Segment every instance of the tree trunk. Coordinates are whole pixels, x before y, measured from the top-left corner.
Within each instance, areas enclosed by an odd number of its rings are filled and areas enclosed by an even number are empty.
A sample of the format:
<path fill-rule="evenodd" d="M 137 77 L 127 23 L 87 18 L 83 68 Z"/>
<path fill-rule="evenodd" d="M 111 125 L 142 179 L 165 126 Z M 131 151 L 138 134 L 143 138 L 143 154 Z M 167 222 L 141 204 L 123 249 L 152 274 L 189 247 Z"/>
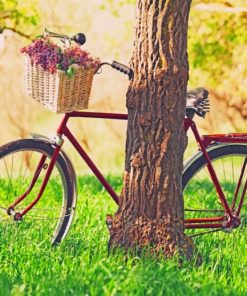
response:
<path fill-rule="evenodd" d="M 188 258 L 192 256 L 193 244 L 185 235 L 183 229 L 183 205 L 181 183 L 181 179 L 183 164 L 183 155 L 187 142 L 183 126 L 183 120 L 185 115 L 186 95 L 188 76 L 187 41 L 188 18 L 191 0 L 139 0 L 137 4 L 137 19 L 136 32 L 133 56 L 131 62 L 134 73 L 134 79 L 130 84 L 127 95 L 128 120 L 124 185 L 121 195 L 119 209 L 112 218 L 107 217 L 110 233 L 110 239 L 109 244 L 110 248 L 123 247 L 128 249 L 148 247 L 155 252 L 162 252 L 168 257 L 172 256 L 179 251 Z"/>

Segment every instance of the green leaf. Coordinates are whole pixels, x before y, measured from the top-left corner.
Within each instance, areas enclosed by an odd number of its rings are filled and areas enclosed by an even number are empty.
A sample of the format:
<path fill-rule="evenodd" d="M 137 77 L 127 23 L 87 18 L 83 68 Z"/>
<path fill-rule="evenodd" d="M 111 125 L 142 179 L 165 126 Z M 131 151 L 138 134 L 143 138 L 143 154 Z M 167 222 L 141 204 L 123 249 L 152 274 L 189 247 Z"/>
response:
<path fill-rule="evenodd" d="M 66 74 L 70 77 L 72 77 L 75 73 L 76 72 L 74 68 L 73 67 L 70 67 L 66 70 Z"/>
<path fill-rule="evenodd" d="M 62 68 L 61 64 L 57 64 L 56 67 L 58 70 L 61 70 Z"/>

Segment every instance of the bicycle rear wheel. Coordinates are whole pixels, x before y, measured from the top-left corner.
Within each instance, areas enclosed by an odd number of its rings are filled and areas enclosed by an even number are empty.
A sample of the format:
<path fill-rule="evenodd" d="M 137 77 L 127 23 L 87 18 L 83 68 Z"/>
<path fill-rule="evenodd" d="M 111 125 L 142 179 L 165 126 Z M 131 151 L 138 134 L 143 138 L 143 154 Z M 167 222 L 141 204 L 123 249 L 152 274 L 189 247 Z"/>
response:
<path fill-rule="evenodd" d="M 183 171 L 183 194 L 184 200 L 185 220 L 197 218 L 207 218 L 219 216 L 224 216 L 224 210 L 218 197 L 217 192 L 207 168 L 207 164 L 205 159 L 202 155 Z M 247 158 L 247 145 L 233 144 L 232 145 L 218 146 L 208 153 L 217 176 L 229 206 L 233 205 L 234 201 L 234 196 L 244 163 Z M 241 224 L 242 227 L 247 225 L 247 207 L 246 192 L 244 192 L 245 198 L 240 214 Z M 241 196 L 247 181 L 247 165 L 243 172 L 243 176 L 242 180 L 234 208 L 238 205 Z M 189 235 L 198 235 L 211 229 L 186 229 L 186 233 Z"/>
<path fill-rule="evenodd" d="M 74 193 L 74 189 L 66 163 L 63 158 L 59 155 L 43 194 L 37 204 L 24 216 L 22 221 L 15 221 L 13 216 L 8 215 L 7 210 L 10 205 L 20 196 L 26 192 L 33 178 L 41 157 L 45 155 L 46 159 L 44 164 L 41 169 L 37 180 L 31 191 L 24 200 L 14 207 L 15 212 L 20 212 L 30 204 L 34 200 L 38 193 L 50 162 L 54 149 L 49 143 L 38 140 L 27 139 L 13 142 L 0 147 L 0 236 L 2 241 L 15 243 L 24 241 L 45 242 L 58 243 L 66 236 L 73 217 L 75 204 Z"/>

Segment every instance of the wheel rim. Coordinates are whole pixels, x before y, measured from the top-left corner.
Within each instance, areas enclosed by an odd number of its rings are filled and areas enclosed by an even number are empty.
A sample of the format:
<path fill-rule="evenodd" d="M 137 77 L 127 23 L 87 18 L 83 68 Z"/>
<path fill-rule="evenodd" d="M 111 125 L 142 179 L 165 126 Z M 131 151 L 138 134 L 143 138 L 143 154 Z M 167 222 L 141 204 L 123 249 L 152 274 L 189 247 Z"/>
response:
<path fill-rule="evenodd" d="M 199 168 L 195 174 L 190 178 L 185 187 L 183 193 L 184 198 L 185 220 L 196 218 L 208 218 L 218 216 L 224 216 L 225 214 L 217 193 L 206 166 L 206 164 Z M 234 195 L 241 172 L 246 156 L 246 154 L 237 154 L 235 153 L 222 156 L 215 157 L 212 161 L 213 166 L 229 205 L 233 205 Z M 247 224 L 247 212 L 246 191 L 245 196 L 244 203 L 242 207 L 240 215 L 241 221 L 241 227 L 245 227 Z M 243 193 L 244 184 L 247 182 L 247 168 L 245 168 L 240 188 L 237 196 L 236 205 L 239 203 L 240 197 Z M 194 235 L 207 233 L 207 229 L 186 229 L 186 233 L 189 235 Z"/>
<path fill-rule="evenodd" d="M 68 214 L 66 202 L 67 200 L 67 186 L 64 174 L 58 162 L 53 170 L 49 181 L 41 198 L 37 204 L 23 217 L 23 221 L 14 221 L 13 216 L 8 216 L 7 211 L 8 207 L 13 203 L 17 196 L 22 195 L 27 189 L 32 179 L 40 159 L 44 152 L 37 149 L 29 148 L 27 149 L 20 149 L 3 156 L 0 160 L 0 235 L 7 240 L 11 239 L 14 243 L 21 237 L 28 241 L 49 241 L 54 242 L 64 218 Z M 50 161 L 49 155 L 46 153 L 47 157 L 45 162 L 45 166 L 42 169 L 35 185 L 30 193 L 20 204 L 15 207 L 15 212 L 20 212 L 35 199 L 38 193 Z"/>

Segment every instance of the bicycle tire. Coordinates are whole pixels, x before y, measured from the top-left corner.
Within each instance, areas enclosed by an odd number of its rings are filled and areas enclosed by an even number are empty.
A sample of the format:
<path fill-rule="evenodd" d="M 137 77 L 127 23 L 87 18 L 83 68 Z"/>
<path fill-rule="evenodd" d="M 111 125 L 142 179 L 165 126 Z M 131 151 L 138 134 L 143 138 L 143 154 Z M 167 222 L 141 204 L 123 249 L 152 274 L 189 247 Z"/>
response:
<path fill-rule="evenodd" d="M 33 177 L 34 172 L 38 162 L 43 154 L 47 156 L 46 162 L 33 189 L 27 197 L 18 205 L 16 210 L 20 212 L 20 207 L 25 208 L 36 196 L 39 190 L 42 179 L 48 166 L 49 160 L 52 156 L 55 148 L 49 143 L 41 140 L 25 139 L 8 143 L 0 148 L 0 210 L 0 235 L 6 239 L 11 236 L 15 241 L 18 240 L 18 235 L 23 238 L 33 240 L 50 241 L 52 245 L 57 244 L 63 240 L 67 234 L 73 218 L 75 208 L 74 185 L 66 162 L 60 153 L 57 159 L 51 176 L 43 194 L 37 204 L 23 217 L 23 221 L 14 221 L 13 217 L 6 214 L 6 209 L 15 199 L 26 191 L 30 183 L 28 183 Z"/>
<path fill-rule="evenodd" d="M 184 202 L 184 211 L 185 215 L 184 219 L 201 218 L 220 216 L 224 215 L 224 211 L 211 178 L 206 168 L 206 161 L 203 155 L 195 158 L 188 167 L 185 168 L 182 179 L 182 183 Z M 237 181 L 240 175 L 241 165 L 247 156 L 247 145 L 241 144 L 228 144 L 224 145 L 220 144 L 209 149 L 208 154 L 211 160 L 224 193 L 229 204 L 231 205 L 232 203 Z M 247 222 L 247 210 L 246 191 L 245 194 L 245 200 L 240 213 L 241 222 L 241 226 L 246 226 Z M 201 229 L 185 229 L 185 232 L 189 235 L 195 236 L 200 234 L 204 234 Z M 245 170 L 242 184 L 247 181 L 247 167 Z M 243 189 L 243 186 L 241 186 L 237 202 Z M 209 232 L 204 229 L 205 233 Z"/>

